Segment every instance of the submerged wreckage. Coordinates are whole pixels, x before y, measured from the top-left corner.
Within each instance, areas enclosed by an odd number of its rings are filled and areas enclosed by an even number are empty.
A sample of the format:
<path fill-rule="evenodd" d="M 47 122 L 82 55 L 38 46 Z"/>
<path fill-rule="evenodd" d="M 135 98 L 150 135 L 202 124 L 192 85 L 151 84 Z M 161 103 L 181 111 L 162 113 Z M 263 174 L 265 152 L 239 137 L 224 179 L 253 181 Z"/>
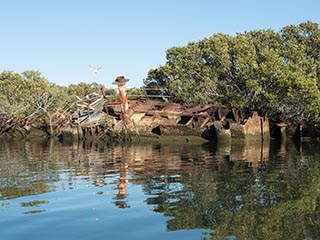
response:
<path fill-rule="evenodd" d="M 193 106 L 188 106 L 170 101 L 164 95 L 146 95 L 133 99 L 128 99 L 126 88 L 127 79 L 121 75 L 113 82 L 118 86 L 119 100 L 113 100 L 114 96 L 106 95 L 103 87 L 97 92 L 84 98 L 77 97 L 79 101 L 75 102 L 76 110 L 73 105 L 66 110 L 61 108 L 52 114 L 48 114 L 47 119 L 43 117 L 22 119 L 18 118 L 13 118 L 0 122 L 0 138 L 46 138 L 54 136 L 58 136 L 60 140 L 67 139 L 77 139 L 93 141 L 99 140 L 126 141 L 135 138 L 150 137 L 157 139 L 167 140 L 166 136 L 177 136 L 174 141 L 181 140 L 187 142 L 195 140 L 224 142 L 236 139 L 260 141 L 271 137 L 280 138 L 291 137 L 303 139 L 320 139 L 319 128 L 312 124 L 302 123 L 288 125 L 283 122 L 278 123 L 270 122 L 267 115 L 261 116 L 258 112 L 247 109 L 230 108 L 211 104 L 204 104 Z"/>
<path fill-rule="evenodd" d="M 288 130 L 286 124 L 269 122 L 268 115 L 260 116 L 257 111 L 246 109 L 231 108 L 209 104 L 204 104 L 193 106 L 188 106 L 170 101 L 163 96 L 144 96 L 137 99 L 128 99 L 126 88 L 127 79 L 120 75 L 114 82 L 118 87 L 119 99 L 115 100 L 106 96 L 103 88 L 93 94 L 82 99 L 78 97 L 78 101 L 75 103 L 76 107 L 73 111 L 69 110 L 59 109 L 51 115 L 49 122 L 45 118 L 27 119 L 11 119 L 0 126 L 0 137 L 28 138 L 35 137 L 46 138 L 50 136 L 57 136 L 61 139 L 104 140 L 126 141 L 134 138 L 151 137 L 157 139 L 167 139 L 166 136 L 177 136 L 180 140 L 189 142 L 196 139 L 204 141 L 220 141 L 227 142 L 235 139 L 256 140 L 263 140 L 268 139 L 272 136 L 281 138 L 285 137 Z M 314 138 L 320 136 L 319 132 L 310 130 L 310 128 L 299 125 L 294 129 L 301 138 L 305 136 Z"/>
<path fill-rule="evenodd" d="M 160 138 L 166 136 L 183 136 L 187 142 L 191 138 L 197 138 L 210 141 L 219 140 L 227 141 L 233 138 L 248 139 L 246 138 L 261 139 L 269 138 L 269 122 L 267 116 L 259 116 L 257 112 L 251 112 L 246 110 L 206 104 L 189 107 L 163 99 L 161 100 L 152 100 L 145 98 L 134 100 L 128 100 L 125 83 L 128 81 L 122 76 L 117 78 L 114 82 L 118 87 L 120 99 L 117 101 L 109 101 L 102 92 L 94 99 L 90 101 L 85 101 L 81 99 L 77 102 L 77 111 L 73 114 L 69 122 L 65 122 L 60 128 L 61 131 L 60 136 L 64 138 L 77 136 L 77 138 L 99 140 L 109 138 L 124 140 L 135 138 L 148 137 Z"/>

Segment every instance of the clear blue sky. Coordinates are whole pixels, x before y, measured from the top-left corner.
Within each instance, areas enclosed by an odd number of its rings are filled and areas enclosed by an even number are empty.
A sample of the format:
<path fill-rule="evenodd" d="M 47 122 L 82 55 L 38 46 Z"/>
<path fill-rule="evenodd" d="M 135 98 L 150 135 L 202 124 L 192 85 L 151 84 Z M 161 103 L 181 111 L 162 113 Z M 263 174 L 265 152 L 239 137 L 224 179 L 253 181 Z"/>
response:
<path fill-rule="evenodd" d="M 282 27 L 311 20 L 320 24 L 320 0 L 228 0 L 224 1 L 218 0 L 101 0 L 1 0 L 0 5 L 0 71 L 9 70 L 20 73 L 26 70 L 38 70 L 51 82 L 66 86 L 70 84 L 97 82 L 103 84 L 107 87 L 114 87 L 111 83 L 117 76 L 123 75 L 130 79 L 127 87 L 141 87 L 149 70 L 165 64 L 165 58 L 166 50 L 174 46 L 183 46 L 192 41 L 197 41 L 219 32 L 233 35 L 237 33 L 257 29 L 272 29 L 279 31 Z M 102 66 L 101 71 L 96 75 L 88 65 Z"/>

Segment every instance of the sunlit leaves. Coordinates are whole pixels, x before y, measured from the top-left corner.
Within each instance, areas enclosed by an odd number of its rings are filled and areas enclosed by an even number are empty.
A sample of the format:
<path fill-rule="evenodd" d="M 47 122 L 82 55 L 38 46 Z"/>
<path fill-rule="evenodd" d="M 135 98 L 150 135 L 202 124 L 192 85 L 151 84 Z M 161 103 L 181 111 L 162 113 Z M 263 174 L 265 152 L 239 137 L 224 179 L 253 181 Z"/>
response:
<path fill-rule="evenodd" d="M 273 118 L 281 117 L 288 120 L 298 122 L 304 120 L 319 121 L 320 97 L 319 87 L 320 83 L 320 31 L 317 23 L 308 22 L 295 26 L 284 27 L 279 33 L 272 30 L 256 30 L 237 34 L 233 37 L 225 34 L 217 34 L 197 42 L 192 42 L 184 47 L 172 47 L 167 52 L 167 61 L 165 65 L 150 71 L 145 82 L 147 87 L 154 87 L 159 86 L 168 88 L 168 93 L 177 101 L 181 101 L 189 104 L 206 103 L 223 104 L 231 106 L 256 108 L 269 113 Z"/>
<path fill-rule="evenodd" d="M 40 116 L 47 118 L 49 123 L 52 116 L 58 109 L 63 108 L 71 109 L 77 100 L 76 96 L 80 96 L 81 98 L 98 91 L 102 86 L 96 83 L 86 84 L 88 83 L 71 84 L 68 88 L 51 83 L 45 78 L 41 74 L 39 71 L 25 71 L 20 74 L 9 71 L 5 71 L 0 74 L 0 119 L 2 120 L 16 117 L 21 118 L 28 118 Z M 110 90 L 105 90 L 105 95 L 115 95 L 115 91 L 112 89 Z"/>
<path fill-rule="evenodd" d="M 0 105 L 0 113 L 2 118 L 5 117 L 9 118 L 16 116 L 23 116 L 27 114 L 30 107 L 30 103 L 29 98 L 32 92 L 28 83 L 18 74 L 14 73 L 10 71 L 5 71 L 0 74 L 0 100 L 1 98 Z"/>

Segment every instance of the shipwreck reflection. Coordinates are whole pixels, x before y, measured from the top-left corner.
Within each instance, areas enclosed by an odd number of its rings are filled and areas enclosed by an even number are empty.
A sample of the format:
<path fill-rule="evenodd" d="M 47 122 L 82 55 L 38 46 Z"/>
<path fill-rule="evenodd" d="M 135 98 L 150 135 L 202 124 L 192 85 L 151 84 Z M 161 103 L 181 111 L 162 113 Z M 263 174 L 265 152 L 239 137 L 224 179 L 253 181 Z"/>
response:
<path fill-rule="evenodd" d="M 209 169 L 215 171 L 227 171 L 231 169 L 237 170 L 246 167 L 256 171 L 262 165 L 268 161 L 269 145 L 250 145 L 240 144 L 218 145 L 213 143 L 199 144 L 181 144 L 139 143 L 110 145 L 103 143 L 89 143 L 77 142 L 63 143 L 56 141 L 44 141 L 42 142 L 2 142 L 0 148 L 1 155 L 0 166 L 1 199 L 6 199 L 55 191 L 59 185 L 55 184 L 66 178 L 68 182 L 63 188 L 74 189 L 76 188 L 74 179 L 78 177 L 84 181 L 97 187 L 101 187 L 111 184 L 117 185 L 118 194 L 114 197 L 117 202 L 124 200 L 126 196 L 128 182 L 148 183 L 152 179 L 159 176 L 171 176 L 192 173 L 198 169 Z M 118 176 L 116 180 L 109 181 L 114 176 Z"/>
<path fill-rule="evenodd" d="M 128 179 L 127 180 L 128 168 L 128 161 L 129 163 L 131 159 L 131 155 L 128 153 L 128 149 L 125 147 L 126 148 L 122 148 L 122 160 L 120 164 L 119 175 L 117 187 L 118 191 L 117 195 L 114 197 L 115 201 L 115 205 L 120 208 L 130 208 L 130 206 L 128 202 L 126 200 L 127 189 L 127 185 Z"/>
<path fill-rule="evenodd" d="M 257 234 L 263 231 L 263 226 L 267 223 L 288 221 L 289 215 L 293 220 L 293 224 L 314 231 L 318 231 L 313 227 L 319 224 L 319 215 L 313 215 L 320 209 L 319 192 L 320 181 L 319 168 L 320 151 L 318 144 L 305 143 L 295 144 L 280 141 L 216 143 L 194 144 L 186 142 L 182 144 L 151 142 L 143 142 L 124 144 L 95 143 L 46 141 L 41 143 L 17 143 L 3 142 L 0 146 L 0 200 L 4 200 L 33 195 L 38 195 L 52 191 L 76 190 L 82 187 L 95 187 L 97 193 L 110 196 L 111 204 L 124 209 L 133 207 L 128 198 L 128 194 L 132 194 L 130 186 L 141 185 L 145 199 L 144 203 L 155 211 L 167 216 L 167 229 L 171 231 L 183 229 L 214 229 L 212 236 L 217 238 L 225 236 L 226 229 L 232 229 L 232 233 L 241 238 L 247 238 L 245 234 L 253 231 L 249 226 L 255 225 Z M 34 214 L 46 210 L 32 207 L 24 214 Z M 312 219 L 315 224 L 306 228 L 306 221 L 301 219 Z M 297 210 L 286 216 L 288 208 Z M 25 208 L 38 202 L 26 202 Z M 270 231 L 269 239 L 276 239 Z M 300 204 L 310 201 L 314 204 Z M 285 230 L 293 229 L 288 225 Z"/>

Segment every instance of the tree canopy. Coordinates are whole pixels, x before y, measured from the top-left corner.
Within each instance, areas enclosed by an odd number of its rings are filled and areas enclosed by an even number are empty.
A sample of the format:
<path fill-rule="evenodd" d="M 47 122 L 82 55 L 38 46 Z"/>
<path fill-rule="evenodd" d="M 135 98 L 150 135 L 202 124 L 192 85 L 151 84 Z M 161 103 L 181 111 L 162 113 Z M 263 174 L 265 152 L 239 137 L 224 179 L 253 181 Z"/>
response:
<path fill-rule="evenodd" d="M 271 29 L 263 30 L 255 30 L 239 33 L 234 36 L 218 33 L 196 42 L 191 42 L 184 46 L 174 46 L 166 51 L 166 63 L 162 66 L 150 70 L 147 77 L 144 81 L 144 88 L 151 89 L 149 93 L 159 95 L 164 93 L 174 101 L 190 105 L 203 104 L 208 103 L 233 107 L 245 107 L 268 113 L 275 120 L 280 119 L 290 122 L 297 122 L 305 121 L 320 124 L 320 32 L 318 23 L 308 21 L 297 25 L 292 25 L 284 27 L 278 32 Z M 47 114 L 58 106 L 69 105 L 77 100 L 76 96 L 83 97 L 98 90 L 101 86 L 96 83 L 82 83 L 74 84 L 64 87 L 51 83 L 37 71 L 25 71 L 20 74 L 9 71 L 0 72 L 0 118 L 25 117 L 39 115 L 49 116 Z M 115 96 L 115 89 L 106 90 L 106 95 Z M 132 95 L 141 94 L 139 89 L 131 91 Z"/>
<path fill-rule="evenodd" d="M 25 71 L 20 74 L 9 71 L 0 72 L 0 119 L 9 119 L 15 117 L 27 118 L 33 116 L 48 116 L 58 108 L 65 107 L 72 107 L 72 104 L 77 100 L 76 96 L 84 97 L 100 89 L 100 85 L 96 83 L 86 83 L 72 84 L 67 87 L 60 86 L 52 83 L 42 76 L 39 71 Z M 106 94 L 114 94 L 114 91 L 110 90 L 106 90 Z"/>
<path fill-rule="evenodd" d="M 190 42 L 187 46 L 173 47 L 167 50 L 166 55 L 167 60 L 165 65 L 150 70 L 144 83 L 146 87 L 160 87 L 165 88 L 172 99 L 189 104 L 209 103 L 237 107 L 247 107 L 267 112 L 274 118 L 281 118 L 288 121 L 299 122 L 303 120 L 319 122 L 320 104 L 320 61 L 319 57 L 320 47 L 320 32 L 318 23 L 309 22 L 284 27 L 278 32 L 270 29 L 264 30 L 254 30 L 242 33 L 238 33 L 234 36 L 219 33 L 197 42 Z"/>

